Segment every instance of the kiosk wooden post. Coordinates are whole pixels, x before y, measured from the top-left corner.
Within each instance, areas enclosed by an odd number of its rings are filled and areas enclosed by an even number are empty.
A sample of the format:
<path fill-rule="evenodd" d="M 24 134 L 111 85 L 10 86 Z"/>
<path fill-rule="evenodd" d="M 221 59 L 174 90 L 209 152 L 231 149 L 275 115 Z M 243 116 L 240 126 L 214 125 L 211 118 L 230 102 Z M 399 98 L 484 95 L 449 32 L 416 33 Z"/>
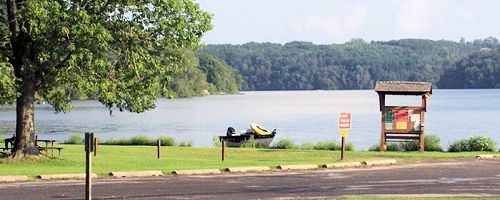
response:
<path fill-rule="evenodd" d="M 425 113 L 427 110 L 429 96 L 432 94 L 432 83 L 426 82 L 393 81 L 392 81 L 378 81 L 375 87 L 375 91 L 379 94 L 379 103 L 381 114 L 381 130 L 380 151 L 386 151 L 388 141 L 409 141 L 413 140 L 419 142 L 419 151 L 424 153 L 424 127 Z M 422 101 L 421 106 L 386 106 L 385 99 L 385 95 L 407 95 L 422 96 Z"/>

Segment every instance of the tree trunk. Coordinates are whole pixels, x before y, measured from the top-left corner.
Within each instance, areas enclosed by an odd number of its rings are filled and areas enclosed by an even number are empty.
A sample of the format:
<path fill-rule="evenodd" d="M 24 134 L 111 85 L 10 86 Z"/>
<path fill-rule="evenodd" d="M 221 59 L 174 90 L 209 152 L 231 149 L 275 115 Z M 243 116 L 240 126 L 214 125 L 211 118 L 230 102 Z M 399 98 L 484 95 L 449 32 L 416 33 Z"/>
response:
<path fill-rule="evenodd" d="M 36 83 L 34 79 L 31 75 L 25 75 L 23 78 L 21 90 L 20 89 L 21 95 L 17 98 L 16 111 L 17 118 L 16 121 L 16 138 L 13 151 L 12 158 L 19 158 L 38 157 L 39 151 L 34 144 L 34 102 L 36 87 L 35 89 Z"/>

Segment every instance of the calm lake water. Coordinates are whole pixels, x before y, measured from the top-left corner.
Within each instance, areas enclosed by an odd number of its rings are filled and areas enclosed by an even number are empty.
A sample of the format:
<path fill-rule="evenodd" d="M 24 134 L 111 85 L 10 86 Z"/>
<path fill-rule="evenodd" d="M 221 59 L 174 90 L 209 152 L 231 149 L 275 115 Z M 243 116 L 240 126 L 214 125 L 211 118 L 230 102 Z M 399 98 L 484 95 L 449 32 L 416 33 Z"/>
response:
<path fill-rule="evenodd" d="M 65 114 L 55 114 L 49 105 L 37 105 L 35 114 L 36 132 L 41 138 L 64 140 L 72 133 L 95 132 L 99 138 L 109 138 L 128 137 L 141 134 L 152 136 L 164 135 L 173 137 L 178 141 L 190 141 L 196 146 L 212 146 L 214 136 L 225 134 L 227 127 L 231 126 L 238 130 L 247 129 L 252 122 L 258 123 L 269 129 L 277 129 L 277 135 L 274 141 L 278 141 L 283 138 L 292 139 L 297 143 L 314 142 L 329 140 L 339 140 L 340 134 L 337 125 L 338 113 L 344 111 L 352 113 L 352 127 L 348 135 L 348 141 L 352 141 L 357 149 L 366 149 L 380 141 L 380 114 L 377 94 L 372 90 L 354 90 L 350 91 L 283 91 L 243 92 L 239 95 L 231 95 L 211 96 L 169 100 L 159 98 L 156 109 L 140 114 L 114 111 L 111 118 L 108 110 L 96 101 L 74 101 L 74 110 Z M 486 90 L 433 90 L 426 116 L 426 132 L 439 135 L 444 146 L 458 138 L 465 138 L 474 134 L 491 137 L 500 143 L 500 90 L 496 89 Z M 15 107 L 0 107 L 0 132 L 9 137 L 13 134 L 15 126 Z M 389 96 L 386 103 L 390 105 L 420 105 L 420 98 L 411 96 L 403 97 Z"/>

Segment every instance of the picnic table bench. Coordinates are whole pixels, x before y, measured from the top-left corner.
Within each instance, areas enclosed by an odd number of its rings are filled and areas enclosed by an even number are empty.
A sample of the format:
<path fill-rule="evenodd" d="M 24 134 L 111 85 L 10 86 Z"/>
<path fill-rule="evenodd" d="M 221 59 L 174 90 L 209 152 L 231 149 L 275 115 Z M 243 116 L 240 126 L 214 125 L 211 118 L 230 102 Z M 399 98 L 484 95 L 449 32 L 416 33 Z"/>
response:
<path fill-rule="evenodd" d="M 58 152 L 59 157 L 63 148 L 61 147 L 54 147 L 54 143 L 58 140 L 44 139 L 40 139 L 39 140 L 37 136 L 35 136 L 35 145 L 39 151 L 45 151 L 45 155 L 48 156 L 49 149 L 51 151 L 51 155 L 53 158 L 54 154 L 54 150 L 55 150 L 59 151 Z M 10 137 L 12 138 L 8 138 L 4 139 L 5 147 L 0 147 L 0 154 L 9 155 L 11 154 L 10 150 L 12 150 L 15 141 L 15 137 Z M 39 143 L 41 142 L 46 144 L 44 146 L 40 146 Z"/>

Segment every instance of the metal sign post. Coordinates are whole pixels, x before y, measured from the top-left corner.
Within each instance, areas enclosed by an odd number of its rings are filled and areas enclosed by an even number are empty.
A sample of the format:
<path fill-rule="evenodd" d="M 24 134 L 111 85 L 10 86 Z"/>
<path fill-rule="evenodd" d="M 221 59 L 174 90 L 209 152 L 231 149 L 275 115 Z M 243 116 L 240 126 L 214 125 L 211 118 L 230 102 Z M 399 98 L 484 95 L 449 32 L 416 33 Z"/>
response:
<path fill-rule="evenodd" d="M 345 156 L 346 146 L 346 139 L 348 131 L 351 127 L 351 113 L 343 112 L 341 113 L 339 113 L 338 124 L 339 130 L 341 130 L 342 141 L 341 146 L 341 160 L 344 160 Z"/>
<path fill-rule="evenodd" d="M 92 167 L 91 160 L 91 152 L 95 151 L 94 150 L 94 133 L 87 133 L 89 132 L 85 133 L 85 145 L 86 165 L 86 170 L 85 195 L 85 199 L 87 200 L 91 200 L 91 185 L 92 179 L 91 181 L 92 176 L 92 172 L 91 165 Z"/>

